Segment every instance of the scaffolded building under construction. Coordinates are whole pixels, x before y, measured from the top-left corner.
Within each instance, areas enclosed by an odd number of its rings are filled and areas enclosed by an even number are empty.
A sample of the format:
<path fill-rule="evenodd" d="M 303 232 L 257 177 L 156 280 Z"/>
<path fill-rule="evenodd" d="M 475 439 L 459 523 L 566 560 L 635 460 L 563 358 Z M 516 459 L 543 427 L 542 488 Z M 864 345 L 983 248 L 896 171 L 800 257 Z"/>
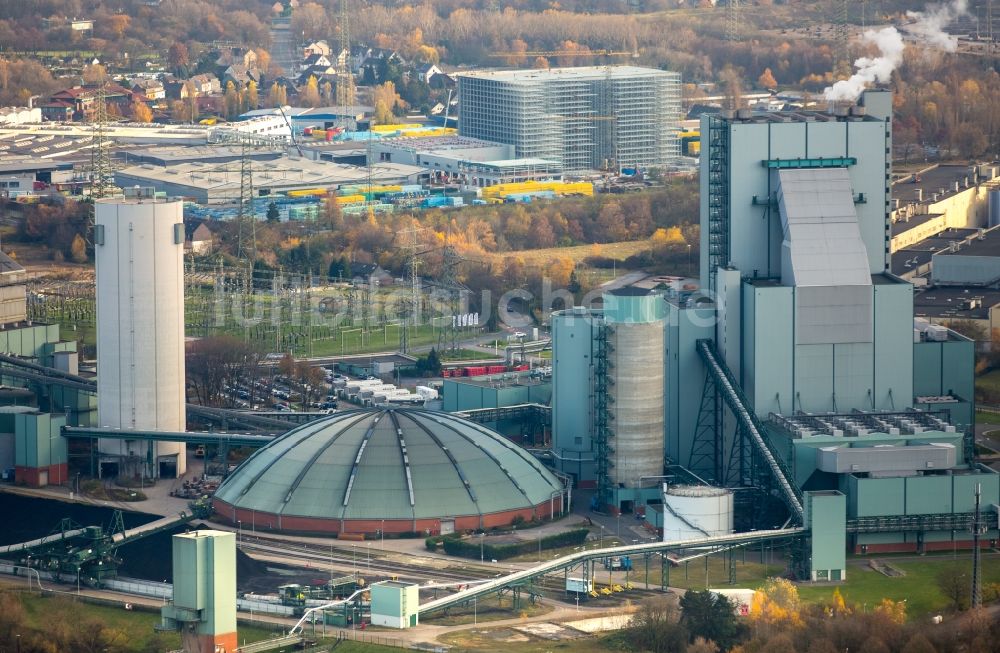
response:
<path fill-rule="evenodd" d="M 654 69 L 630 66 L 602 66 L 508 71 L 474 71 L 458 75 L 460 106 L 459 134 L 514 145 L 517 157 L 557 161 L 568 171 L 633 168 L 670 165 L 679 156 L 678 125 L 681 109 L 680 74 Z"/>

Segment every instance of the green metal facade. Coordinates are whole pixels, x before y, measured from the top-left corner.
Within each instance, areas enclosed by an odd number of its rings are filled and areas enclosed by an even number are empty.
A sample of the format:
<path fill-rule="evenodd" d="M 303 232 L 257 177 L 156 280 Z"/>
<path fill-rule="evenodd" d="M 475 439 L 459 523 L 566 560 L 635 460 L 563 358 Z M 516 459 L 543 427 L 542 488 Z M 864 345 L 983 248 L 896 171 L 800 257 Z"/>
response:
<path fill-rule="evenodd" d="M 458 412 L 488 408 L 497 408 L 532 403 L 547 405 L 552 398 L 552 383 L 515 384 L 498 387 L 484 385 L 480 382 L 469 382 L 458 379 L 445 379 L 443 385 L 443 409 L 447 412 Z"/>
<path fill-rule="evenodd" d="M 197 610 L 199 618 L 197 632 L 201 635 L 236 633 L 236 534 L 222 531 L 194 531 L 173 536 L 172 560 L 173 564 L 173 608 L 179 616 Z"/>
<path fill-rule="evenodd" d="M 818 412 L 848 412 L 852 410 L 892 410 L 910 406 L 913 400 L 912 327 L 912 285 L 901 282 L 876 283 L 872 287 L 873 332 L 872 342 L 835 344 L 797 344 L 795 330 L 795 288 L 753 281 L 744 283 L 743 300 L 743 319 L 746 326 L 743 349 L 743 388 L 753 402 L 757 416 L 766 417 L 769 413 L 790 414 L 795 411 Z"/>
<path fill-rule="evenodd" d="M 40 468 L 67 463 L 67 444 L 59 430 L 67 423 L 64 416 L 45 413 L 14 414 L 15 452 L 15 465 L 21 467 Z"/>
<path fill-rule="evenodd" d="M 700 306 L 684 307 L 674 303 L 667 303 L 666 364 L 665 387 L 666 391 L 665 412 L 665 450 L 667 457 L 682 465 L 687 465 L 691 454 L 692 441 L 695 431 L 706 372 L 698 356 L 695 344 L 699 339 L 713 338 L 715 333 L 715 312 L 712 306 Z"/>
<path fill-rule="evenodd" d="M 813 580 L 822 580 L 837 581 L 846 580 L 846 497 L 839 491 L 820 491 L 804 493 L 805 525 L 811 529 L 810 538 L 810 568 Z"/>
<path fill-rule="evenodd" d="M 553 444 L 559 469 L 578 478 L 593 479 L 595 474 L 593 461 L 595 453 L 594 439 L 594 371 L 595 335 L 600 317 L 583 308 L 577 308 L 554 313 L 552 317 L 553 367 L 552 399 L 553 413 Z"/>
<path fill-rule="evenodd" d="M 972 427 L 974 415 L 974 375 L 975 355 L 974 342 L 959 335 L 952 335 L 946 342 L 923 341 L 913 344 L 914 386 L 914 395 L 921 397 L 952 395 L 958 398 L 960 402 L 932 405 L 932 408 L 949 410 L 952 423 L 962 430 Z"/>

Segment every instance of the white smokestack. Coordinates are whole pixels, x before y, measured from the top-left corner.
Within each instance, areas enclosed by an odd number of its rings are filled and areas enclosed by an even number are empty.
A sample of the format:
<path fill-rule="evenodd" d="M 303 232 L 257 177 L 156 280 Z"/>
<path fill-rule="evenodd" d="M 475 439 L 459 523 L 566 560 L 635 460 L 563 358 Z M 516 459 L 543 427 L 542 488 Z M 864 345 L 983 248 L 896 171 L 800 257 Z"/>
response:
<path fill-rule="evenodd" d="M 862 57 L 855 61 L 856 73 L 849 79 L 839 81 L 824 90 L 824 96 L 827 101 L 855 101 L 870 83 L 889 83 L 892 72 L 901 64 L 904 47 L 903 38 L 893 26 L 876 31 L 868 30 L 863 34 L 862 41 L 867 44 L 875 44 L 881 54 L 876 57 Z M 922 12 L 910 11 L 906 13 L 914 22 L 906 27 L 907 32 L 920 43 L 953 53 L 957 47 L 957 39 L 943 30 L 951 21 L 967 12 L 967 0 L 954 0 L 950 3 L 934 5 Z"/>

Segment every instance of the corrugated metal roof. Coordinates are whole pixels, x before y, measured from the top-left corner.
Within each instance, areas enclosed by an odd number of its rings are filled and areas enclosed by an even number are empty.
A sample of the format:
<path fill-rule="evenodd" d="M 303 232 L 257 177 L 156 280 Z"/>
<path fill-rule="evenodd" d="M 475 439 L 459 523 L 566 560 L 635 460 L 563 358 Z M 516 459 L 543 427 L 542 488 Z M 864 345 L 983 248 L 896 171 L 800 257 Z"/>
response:
<path fill-rule="evenodd" d="M 784 285 L 817 286 L 871 285 L 871 281 L 866 248 L 859 229 L 850 177 L 845 167 L 824 169 L 787 169 L 776 172 L 779 180 L 778 201 L 784 234 L 782 280 Z"/>
<path fill-rule="evenodd" d="M 534 506 L 545 502 L 562 489 L 561 482 L 532 455 L 491 430 L 449 414 L 415 409 L 351 410 L 298 428 L 258 451 L 219 487 L 216 497 L 237 507 L 278 514 L 331 519 L 412 519 L 487 514 Z"/>

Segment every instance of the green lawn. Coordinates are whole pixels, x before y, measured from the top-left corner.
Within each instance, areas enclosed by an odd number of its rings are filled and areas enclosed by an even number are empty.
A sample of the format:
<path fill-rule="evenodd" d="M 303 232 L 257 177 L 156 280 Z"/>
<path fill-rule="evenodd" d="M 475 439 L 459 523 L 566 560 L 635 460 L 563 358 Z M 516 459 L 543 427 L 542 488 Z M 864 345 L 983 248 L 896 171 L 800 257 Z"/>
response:
<path fill-rule="evenodd" d="M 503 620 L 518 617 L 531 617 L 548 613 L 553 609 L 550 605 L 541 603 L 531 604 L 526 594 L 522 596 L 520 608 L 516 611 L 511 611 L 512 599 L 508 594 L 498 598 L 496 595 L 490 595 L 465 605 L 449 608 L 446 614 L 442 612 L 437 612 L 420 619 L 421 623 L 436 625 L 449 626 Z"/>
<path fill-rule="evenodd" d="M 995 413 L 976 411 L 975 416 L 976 425 L 991 424 L 1000 425 L 1000 413 Z"/>
<path fill-rule="evenodd" d="M 444 362 L 479 360 L 497 358 L 494 355 L 483 351 L 459 348 L 454 351 L 448 350 L 443 350 L 439 352 L 440 360 Z"/>
<path fill-rule="evenodd" d="M 25 611 L 26 624 L 29 629 L 43 632 L 47 630 L 54 615 L 58 615 L 62 622 L 81 624 L 91 620 L 98 621 L 107 627 L 121 630 L 127 635 L 127 651 L 162 650 L 171 650 L 179 648 L 181 643 L 180 635 L 175 633 L 156 633 L 153 626 L 161 621 L 158 613 L 140 610 L 127 611 L 120 607 L 113 607 L 75 601 L 71 598 L 19 594 Z M 260 628 L 240 626 L 238 630 L 239 642 L 253 642 L 276 637 L 275 631 Z"/>
<path fill-rule="evenodd" d="M 950 601 L 939 591 L 936 580 L 939 573 L 955 568 L 956 564 L 965 572 L 971 568 L 970 557 L 959 557 L 957 562 L 950 556 L 930 557 L 917 561 L 894 561 L 890 556 L 885 558 L 894 566 L 906 572 L 906 577 L 890 578 L 868 568 L 850 565 L 847 574 L 847 581 L 840 585 L 840 591 L 847 602 L 865 606 L 870 610 L 884 598 L 907 601 L 907 614 L 912 617 L 949 610 Z M 1000 556 L 990 554 L 983 557 L 983 584 L 1000 583 Z M 826 587 L 799 585 L 800 598 L 808 602 L 817 602 L 829 599 L 833 591 L 832 585 Z"/>

